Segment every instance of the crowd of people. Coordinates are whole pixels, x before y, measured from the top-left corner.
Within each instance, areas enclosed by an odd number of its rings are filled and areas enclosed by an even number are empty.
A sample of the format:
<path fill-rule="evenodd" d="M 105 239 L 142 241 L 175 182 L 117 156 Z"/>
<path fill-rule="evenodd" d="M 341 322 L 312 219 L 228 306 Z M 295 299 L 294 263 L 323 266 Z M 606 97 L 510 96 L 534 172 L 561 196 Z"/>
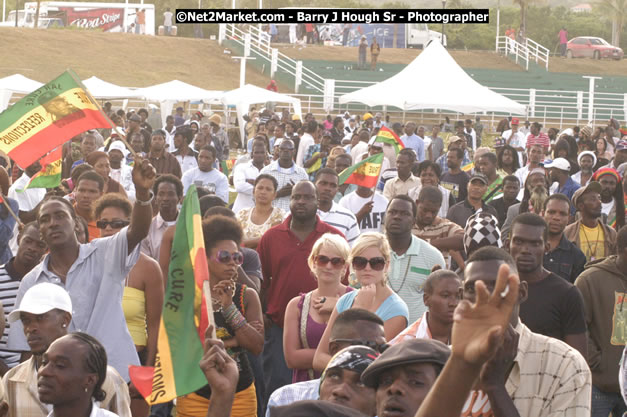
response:
<path fill-rule="evenodd" d="M 262 109 L 248 114 L 244 141 L 229 139 L 219 114 L 186 113 L 179 107 L 162 128 L 151 127 L 146 110 L 114 112 L 110 105 L 104 107 L 117 129 L 84 132 L 63 145 L 63 181 L 54 189 L 25 188 L 42 167 L 38 161 L 25 168 L 0 157 L 0 186 L 4 202 L 0 207 L 0 293 L 3 334 L 0 344 L 0 416 L 213 416 L 494 416 L 620 416 L 626 412 L 623 363 L 627 326 L 623 305 L 627 286 L 627 178 L 627 130 L 612 119 L 606 126 L 576 126 L 562 131 L 513 117 L 503 119 L 495 129 L 485 128 L 479 117 L 429 126 L 395 122 L 379 113 L 318 118 Z M 201 366 L 208 384 L 169 403 L 149 406 L 129 378 L 129 365 L 154 366 L 174 235 L 181 204 L 192 184 L 197 188 L 212 297 L 216 339 L 208 329 Z M 342 172 L 369 157 L 383 153 L 377 184 L 373 188 L 339 181 Z M 395 132 L 404 145 L 400 151 L 378 134 L 383 127 Z"/>

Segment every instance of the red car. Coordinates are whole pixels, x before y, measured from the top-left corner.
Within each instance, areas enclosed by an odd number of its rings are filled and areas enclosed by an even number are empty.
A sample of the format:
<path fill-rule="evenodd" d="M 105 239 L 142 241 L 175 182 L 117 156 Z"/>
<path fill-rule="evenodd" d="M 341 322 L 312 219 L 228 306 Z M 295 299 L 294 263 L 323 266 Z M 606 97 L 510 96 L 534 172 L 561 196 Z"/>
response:
<path fill-rule="evenodd" d="M 602 38 L 594 37 L 577 37 L 570 40 L 567 44 L 567 58 L 582 57 L 588 57 L 596 59 L 607 58 L 612 58 L 618 60 L 622 59 L 624 55 L 623 49 L 611 45 Z"/>

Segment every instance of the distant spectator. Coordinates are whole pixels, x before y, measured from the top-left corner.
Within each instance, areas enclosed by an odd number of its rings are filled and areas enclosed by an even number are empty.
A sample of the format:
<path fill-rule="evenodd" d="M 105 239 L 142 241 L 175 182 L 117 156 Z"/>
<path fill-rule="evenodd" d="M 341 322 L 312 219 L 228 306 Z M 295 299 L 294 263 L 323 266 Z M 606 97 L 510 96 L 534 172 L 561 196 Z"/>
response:
<path fill-rule="evenodd" d="M 166 36 L 170 36 L 171 35 L 173 18 L 173 13 L 171 12 L 169 6 L 163 14 L 164 18 L 164 24 L 163 22 L 165 34 Z"/>

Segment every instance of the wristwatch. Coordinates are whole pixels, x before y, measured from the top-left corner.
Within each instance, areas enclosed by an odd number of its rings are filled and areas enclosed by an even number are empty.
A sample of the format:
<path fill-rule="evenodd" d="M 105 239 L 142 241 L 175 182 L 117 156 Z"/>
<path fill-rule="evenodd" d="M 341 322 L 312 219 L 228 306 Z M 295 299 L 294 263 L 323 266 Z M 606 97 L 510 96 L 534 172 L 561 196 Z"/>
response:
<path fill-rule="evenodd" d="M 146 206 L 151 205 L 152 202 L 154 198 L 154 193 L 151 191 L 149 191 L 150 195 L 150 197 L 147 201 L 143 201 L 139 199 L 136 199 L 136 203 L 140 205 L 141 206 Z"/>

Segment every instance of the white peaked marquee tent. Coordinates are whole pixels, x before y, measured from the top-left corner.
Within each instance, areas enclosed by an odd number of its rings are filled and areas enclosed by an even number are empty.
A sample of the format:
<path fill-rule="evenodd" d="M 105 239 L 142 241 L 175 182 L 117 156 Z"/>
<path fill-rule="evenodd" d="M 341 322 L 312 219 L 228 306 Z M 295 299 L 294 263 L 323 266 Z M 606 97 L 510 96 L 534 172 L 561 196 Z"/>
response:
<path fill-rule="evenodd" d="M 245 123 L 243 116 L 247 114 L 251 105 L 254 104 L 271 102 L 288 103 L 292 105 L 294 109 L 294 113 L 298 115 L 302 119 L 301 100 L 290 96 L 270 91 L 250 84 L 247 84 L 242 87 L 224 93 L 221 98 L 221 102 L 226 106 L 235 106 L 236 108 L 240 132 L 240 136 L 244 142 Z"/>
<path fill-rule="evenodd" d="M 94 76 L 87 79 L 82 82 L 94 98 L 101 99 L 117 99 L 121 98 L 125 99 L 132 98 L 141 98 L 141 95 L 134 89 L 119 86 L 102 80 Z"/>
<path fill-rule="evenodd" d="M 13 93 L 28 94 L 42 86 L 43 84 L 28 78 L 20 74 L 14 74 L 0 79 L 0 112 L 4 111 L 7 108 Z"/>
<path fill-rule="evenodd" d="M 400 72 L 389 79 L 373 85 L 344 95 L 339 98 L 339 103 L 359 102 L 371 106 L 393 106 L 407 111 L 411 110 L 430 109 L 447 110 L 462 113 L 491 112 L 500 112 L 523 115 L 527 112 L 525 106 L 493 91 L 473 80 L 455 61 L 439 42 L 433 41 L 425 48 L 423 52 Z"/>
<path fill-rule="evenodd" d="M 151 101 L 158 101 L 160 104 L 162 122 L 165 126 L 165 120 L 168 115 L 172 114 L 173 107 L 176 102 L 195 101 L 201 101 L 209 102 L 219 100 L 223 93 L 222 91 L 207 90 L 176 80 L 155 85 L 149 87 L 137 89 L 136 92 L 139 96 Z"/>

